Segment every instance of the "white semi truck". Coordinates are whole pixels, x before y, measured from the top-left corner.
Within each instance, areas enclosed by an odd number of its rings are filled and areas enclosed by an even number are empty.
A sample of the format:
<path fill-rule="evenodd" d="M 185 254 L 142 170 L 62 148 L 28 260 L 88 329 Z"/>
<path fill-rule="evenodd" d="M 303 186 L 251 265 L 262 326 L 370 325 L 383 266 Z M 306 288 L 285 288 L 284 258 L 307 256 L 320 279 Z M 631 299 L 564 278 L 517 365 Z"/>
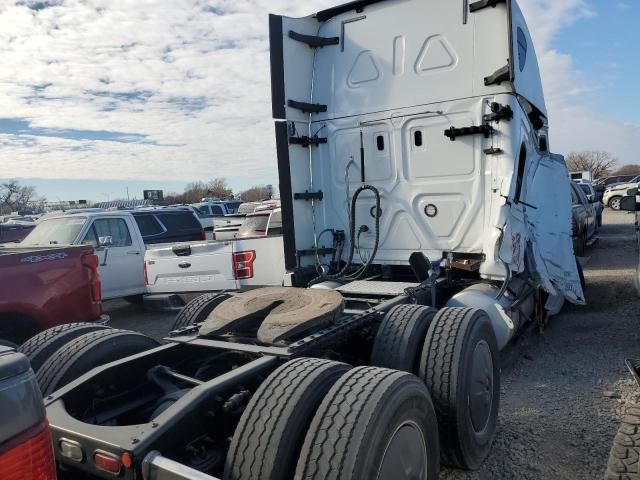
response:
<path fill-rule="evenodd" d="M 148 350 L 140 340 L 129 348 L 107 340 L 112 333 L 91 332 L 66 341 L 54 335 L 58 350 L 37 372 L 46 401 L 58 463 L 65 472 L 80 472 L 82 478 L 169 479 L 437 479 L 440 463 L 466 469 L 477 469 L 489 453 L 496 431 L 499 402 L 499 351 L 527 322 L 543 323 L 567 301 L 583 303 L 583 294 L 571 239 L 571 206 L 568 173 L 562 157 L 550 153 L 546 110 L 535 52 L 523 15 L 515 0 L 358 0 L 302 18 L 270 17 L 272 92 L 281 193 L 286 286 L 198 298 L 186 307 L 165 344 Z"/>

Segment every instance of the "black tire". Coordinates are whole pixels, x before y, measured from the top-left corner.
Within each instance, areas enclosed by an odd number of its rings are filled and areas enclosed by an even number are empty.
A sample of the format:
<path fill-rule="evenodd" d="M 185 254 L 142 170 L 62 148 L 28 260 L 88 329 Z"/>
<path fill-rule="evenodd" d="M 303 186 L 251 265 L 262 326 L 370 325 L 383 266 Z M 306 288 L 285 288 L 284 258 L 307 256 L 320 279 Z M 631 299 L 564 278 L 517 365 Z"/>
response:
<path fill-rule="evenodd" d="M 197 297 L 188 302 L 181 311 L 177 315 L 173 325 L 172 330 L 176 330 L 197 323 L 203 322 L 213 310 L 217 306 L 225 300 L 231 297 L 231 295 L 226 293 L 208 293 Z"/>
<path fill-rule="evenodd" d="M 605 476 L 605 480 L 640 480 L 640 408 L 637 404 L 628 408 L 616 435 L 613 442 L 608 461 Z"/>
<path fill-rule="evenodd" d="M 325 360 L 309 358 L 301 358 L 286 363 L 271 374 L 261 385 L 251 399 L 236 428 L 226 460 L 224 480 L 288 480 L 293 477 L 300 449 L 310 423 L 323 398 L 336 381 L 350 368 L 347 364 Z"/>
<path fill-rule="evenodd" d="M 124 300 L 131 304 L 136 305 L 143 305 L 144 303 L 144 295 L 140 294 L 139 295 L 135 295 L 129 296 L 124 297 Z"/>
<path fill-rule="evenodd" d="M 124 330 L 109 329 L 85 333 L 58 349 L 55 354 L 46 360 L 36 375 L 39 385 L 44 396 L 48 395 L 92 369 L 99 366 L 159 346 L 158 342 L 151 338 L 139 333 Z"/>
<path fill-rule="evenodd" d="M 422 382 L 412 374 L 374 367 L 359 367 L 351 370 L 341 377 L 326 395 L 314 417 L 302 447 L 295 475 L 295 480 L 358 480 L 362 479 L 395 480 L 413 479 L 434 480 L 438 478 L 439 467 L 437 423 L 434 409 L 427 390 Z"/>
<path fill-rule="evenodd" d="M 408 304 L 395 306 L 387 312 L 376 335 L 371 356 L 371 365 L 404 371 L 417 374 L 419 369 L 421 354 L 427 330 L 434 316 L 438 310 L 430 307 Z"/>
<path fill-rule="evenodd" d="M 50 328 L 39 333 L 31 338 L 21 345 L 18 351 L 24 354 L 29 359 L 32 368 L 36 374 L 45 361 L 62 346 L 67 343 L 82 335 L 93 331 L 109 329 L 110 327 L 98 324 L 88 323 L 71 323 Z"/>
<path fill-rule="evenodd" d="M 483 310 L 467 308 L 442 308 L 434 318 L 427 333 L 422 354 L 420 374 L 431 394 L 437 414 L 440 435 L 441 457 L 443 463 L 449 466 L 467 469 L 477 469 L 488 455 L 495 436 L 499 406 L 500 385 L 497 343 L 490 320 Z"/>

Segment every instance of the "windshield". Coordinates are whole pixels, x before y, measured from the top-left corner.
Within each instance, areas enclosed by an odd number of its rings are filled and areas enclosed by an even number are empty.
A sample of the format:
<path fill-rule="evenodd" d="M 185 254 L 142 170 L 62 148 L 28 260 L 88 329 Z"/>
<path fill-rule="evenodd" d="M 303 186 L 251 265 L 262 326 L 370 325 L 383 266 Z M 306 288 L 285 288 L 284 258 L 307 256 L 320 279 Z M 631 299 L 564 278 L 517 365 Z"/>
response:
<path fill-rule="evenodd" d="M 241 237 L 256 236 L 264 236 L 266 233 L 267 224 L 268 224 L 269 215 L 255 215 L 257 216 L 246 217 L 238 231 L 237 236 Z"/>
<path fill-rule="evenodd" d="M 62 217 L 41 221 L 21 243 L 22 245 L 35 246 L 45 246 L 55 244 L 68 245 L 73 244 L 81 230 L 87 218 L 74 216 L 72 217 Z"/>
<path fill-rule="evenodd" d="M 591 194 L 591 191 L 589 186 L 585 184 L 578 184 L 585 194 Z"/>

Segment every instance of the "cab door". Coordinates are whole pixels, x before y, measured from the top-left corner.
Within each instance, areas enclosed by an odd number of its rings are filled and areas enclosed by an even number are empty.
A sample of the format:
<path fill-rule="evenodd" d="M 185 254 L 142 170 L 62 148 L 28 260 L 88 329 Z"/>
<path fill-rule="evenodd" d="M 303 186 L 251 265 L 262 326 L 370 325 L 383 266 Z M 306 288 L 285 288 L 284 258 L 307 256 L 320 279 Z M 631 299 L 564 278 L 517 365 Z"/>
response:
<path fill-rule="evenodd" d="M 140 244 L 139 235 L 132 235 L 133 230 L 132 219 L 120 217 L 99 217 L 94 218 L 82 242 L 94 246 L 100 262 L 99 267 L 102 289 L 102 299 L 108 299 L 139 294 L 145 292 L 144 273 L 144 245 Z M 111 244 L 107 246 L 102 244 L 110 236 Z"/>

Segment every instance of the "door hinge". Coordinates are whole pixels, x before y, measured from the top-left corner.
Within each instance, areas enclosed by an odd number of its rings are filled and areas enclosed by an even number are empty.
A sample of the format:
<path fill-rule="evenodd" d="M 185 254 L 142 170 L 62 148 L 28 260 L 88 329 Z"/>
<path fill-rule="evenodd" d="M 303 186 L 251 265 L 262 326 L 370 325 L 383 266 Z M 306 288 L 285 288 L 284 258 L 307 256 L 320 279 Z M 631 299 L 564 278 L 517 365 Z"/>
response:
<path fill-rule="evenodd" d="M 481 0 L 476 2 L 475 2 L 470 5 L 470 11 L 471 13 L 490 7 L 495 8 L 498 4 L 502 3 L 506 3 L 506 0 Z"/>
<path fill-rule="evenodd" d="M 304 147 L 309 147 L 311 144 L 316 146 L 320 144 L 327 144 L 327 138 L 319 137 L 315 137 L 301 136 L 299 137 L 289 137 L 289 143 L 293 145 L 300 145 Z"/>
<path fill-rule="evenodd" d="M 327 105 L 319 104 L 315 104 L 303 102 L 292 100 L 288 100 L 288 106 L 302 111 L 306 113 L 321 113 L 327 111 Z"/>
<path fill-rule="evenodd" d="M 504 106 L 496 102 L 491 102 L 490 108 L 492 113 L 483 116 L 484 121 L 489 122 L 496 121 L 494 122 L 498 123 L 502 120 L 509 121 L 513 119 L 514 113 L 510 106 Z"/>
<path fill-rule="evenodd" d="M 288 32 L 288 36 L 294 40 L 304 43 L 308 45 L 312 48 L 322 47 L 326 46 L 335 45 L 339 45 L 340 37 L 323 37 L 301 34 L 291 30 Z"/>
<path fill-rule="evenodd" d="M 322 191 L 314 192 L 304 191 L 306 192 L 300 193 L 294 193 L 294 199 L 297 200 L 303 200 L 307 201 L 312 200 L 322 200 L 324 195 Z"/>
<path fill-rule="evenodd" d="M 511 80 L 511 69 L 509 63 L 507 65 L 499 69 L 491 75 L 484 78 L 484 82 L 485 86 L 489 86 L 495 84 L 499 85 L 503 82 Z"/>
<path fill-rule="evenodd" d="M 484 124 L 480 126 L 476 126 L 457 128 L 452 126 L 449 130 L 445 130 L 444 135 L 448 137 L 451 141 L 455 141 L 457 137 L 482 134 L 485 138 L 489 138 L 494 131 L 493 127 L 487 124 Z"/>

